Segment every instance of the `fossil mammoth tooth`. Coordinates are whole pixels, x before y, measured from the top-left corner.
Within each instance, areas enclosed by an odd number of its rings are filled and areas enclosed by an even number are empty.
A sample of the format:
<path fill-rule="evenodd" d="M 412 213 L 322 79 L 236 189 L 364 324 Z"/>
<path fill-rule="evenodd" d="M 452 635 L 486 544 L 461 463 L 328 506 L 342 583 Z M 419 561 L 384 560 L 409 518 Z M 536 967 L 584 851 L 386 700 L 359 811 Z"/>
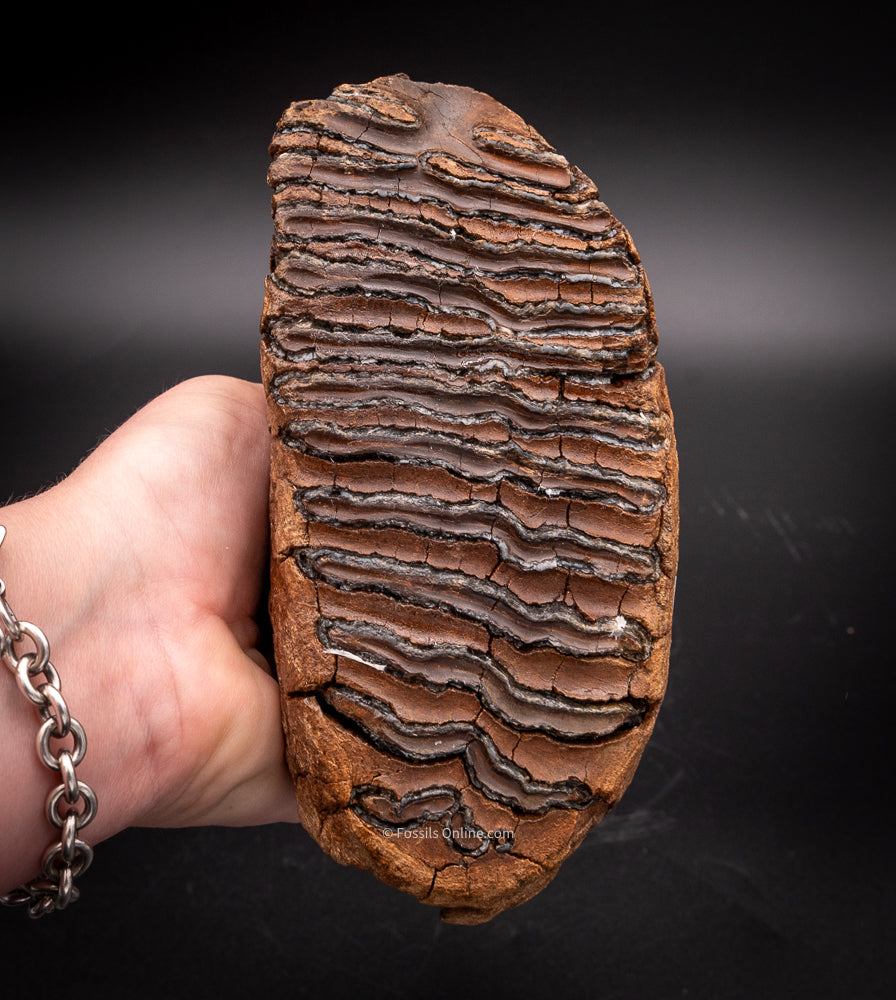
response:
<path fill-rule="evenodd" d="M 261 359 L 272 433 L 271 526 L 271 610 L 289 761 L 302 823 L 326 851 L 435 906 L 452 922 L 479 923 L 533 896 L 623 794 L 651 732 L 666 687 L 677 546 L 677 457 L 649 287 L 630 235 L 601 202 L 595 185 L 516 115 L 481 92 L 394 76 L 336 89 L 328 99 L 297 102 L 284 111 L 271 144 L 274 232 L 262 319 Z"/>

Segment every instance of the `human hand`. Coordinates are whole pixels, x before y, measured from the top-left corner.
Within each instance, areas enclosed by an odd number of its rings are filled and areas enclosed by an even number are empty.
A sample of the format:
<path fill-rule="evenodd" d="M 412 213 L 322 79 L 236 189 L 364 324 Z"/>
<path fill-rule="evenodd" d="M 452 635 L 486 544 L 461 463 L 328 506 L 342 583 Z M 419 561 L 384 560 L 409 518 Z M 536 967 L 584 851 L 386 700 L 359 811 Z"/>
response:
<path fill-rule="evenodd" d="M 267 558 L 269 437 L 262 386 L 211 375 L 185 382 L 152 401 L 107 439 L 65 480 L 43 494 L 0 510 L 8 534 L 0 556 L 0 574 L 7 584 L 9 602 L 21 620 L 33 621 L 48 635 L 66 702 L 87 733 L 89 749 L 77 774 L 97 792 L 100 810 L 84 837 L 93 844 L 129 826 L 241 825 L 296 820 L 295 800 L 284 760 L 277 684 L 256 645 L 259 634 L 255 620 Z M 7 692 L 1 700 L 3 766 L 0 770 L 0 807 L 5 818 L 0 889 L 34 875 L 53 831 L 42 817 L 43 797 L 56 782 L 33 752 L 37 717 L 24 697 Z"/>

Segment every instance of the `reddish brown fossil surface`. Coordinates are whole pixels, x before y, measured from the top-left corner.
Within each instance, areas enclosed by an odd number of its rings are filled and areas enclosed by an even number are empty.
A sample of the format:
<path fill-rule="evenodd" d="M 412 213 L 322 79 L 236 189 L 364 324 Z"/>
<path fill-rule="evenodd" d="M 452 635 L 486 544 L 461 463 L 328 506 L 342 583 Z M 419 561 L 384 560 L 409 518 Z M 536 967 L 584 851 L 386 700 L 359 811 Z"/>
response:
<path fill-rule="evenodd" d="M 275 231 L 263 310 L 261 356 L 272 430 L 272 619 L 289 760 L 302 824 L 335 859 L 364 868 L 460 923 L 479 923 L 533 896 L 623 794 L 650 734 L 666 687 L 677 543 L 677 459 L 649 286 L 630 236 L 601 201 L 595 185 L 516 115 L 482 92 L 392 76 L 288 107 L 270 145 Z"/>

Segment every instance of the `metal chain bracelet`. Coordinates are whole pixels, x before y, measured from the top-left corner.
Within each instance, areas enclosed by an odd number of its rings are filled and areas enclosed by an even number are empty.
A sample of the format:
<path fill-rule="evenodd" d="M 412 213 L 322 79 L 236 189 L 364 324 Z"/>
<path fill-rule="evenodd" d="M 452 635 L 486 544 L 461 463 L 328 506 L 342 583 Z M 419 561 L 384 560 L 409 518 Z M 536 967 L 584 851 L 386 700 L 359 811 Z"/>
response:
<path fill-rule="evenodd" d="M 61 693 L 59 677 L 49 658 L 50 650 L 47 638 L 37 626 L 17 619 L 6 599 L 4 581 L 0 578 L 0 656 L 14 675 L 23 694 L 33 702 L 42 721 L 37 738 L 38 757 L 48 769 L 60 773 L 61 783 L 49 793 L 46 802 L 46 815 L 52 825 L 62 832 L 43 855 L 41 875 L 1 896 L 0 903 L 7 906 L 26 906 L 30 917 L 36 918 L 65 907 L 79 898 L 79 891 L 73 881 L 86 871 L 93 859 L 93 849 L 79 838 L 79 831 L 93 820 L 97 807 L 96 795 L 86 783 L 77 779 L 76 770 L 86 752 L 86 738 L 83 727 L 72 717 Z M 54 754 L 50 742 L 66 739 L 70 734 L 74 740 L 71 749 L 58 748 Z M 34 649 L 18 654 L 15 646 L 27 640 L 33 645 Z M 0 547 L 6 535 L 6 528 L 0 525 Z M 41 675 L 46 679 L 43 683 L 37 683 Z"/>

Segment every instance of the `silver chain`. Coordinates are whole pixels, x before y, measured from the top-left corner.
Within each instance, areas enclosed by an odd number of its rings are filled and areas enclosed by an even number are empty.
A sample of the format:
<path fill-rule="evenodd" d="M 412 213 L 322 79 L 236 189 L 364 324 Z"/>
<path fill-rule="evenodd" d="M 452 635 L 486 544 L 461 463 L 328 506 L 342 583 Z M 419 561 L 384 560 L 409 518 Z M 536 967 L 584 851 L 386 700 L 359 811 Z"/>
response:
<path fill-rule="evenodd" d="M 83 760 L 87 742 L 83 727 L 71 715 L 61 692 L 59 677 L 49 658 L 50 650 L 48 639 L 36 625 L 17 619 L 6 599 L 4 581 L 0 578 L 0 657 L 14 675 L 21 691 L 35 706 L 41 720 L 37 741 L 38 756 L 45 766 L 60 775 L 61 783 L 50 792 L 46 801 L 46 815 L 51 824 L 61 832 L 43 856 L 41 874 L 10 892 L 0 895 L 0 904 L 8 906 L 26 905 L 29 916 L 36 918 L 65 907 L 79 898 L 79 891 L 73 881 L 85 872 L 93 860 L 93 849 L 79 837 L 79 831 L 93 820 L 97 809 L 96 795 L 90 787 L 76 777 L 76 768 Z M 59 747 L 58 742 L 71 736 L 74 743 L 70 749 Z M 25 641 L 34 648 L 17 654 L 16 646 Z M 0 525 L 0 547 L 6 535 L 6 528 Z M 57 741 L 56 752 L 51 746 L 51 741 Z"/>

